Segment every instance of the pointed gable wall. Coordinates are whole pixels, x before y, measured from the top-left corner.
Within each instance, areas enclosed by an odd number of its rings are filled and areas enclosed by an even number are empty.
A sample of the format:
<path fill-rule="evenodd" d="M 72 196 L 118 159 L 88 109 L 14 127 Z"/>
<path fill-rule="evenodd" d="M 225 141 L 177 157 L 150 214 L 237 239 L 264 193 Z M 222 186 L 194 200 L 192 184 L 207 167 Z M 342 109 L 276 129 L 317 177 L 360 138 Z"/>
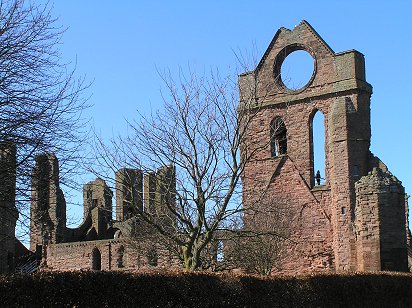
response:
<path fill-rule="evenodd" d="M 257 82 L 257 93 L 260 99 L 267 105 L 296 101 L 348 90 L 362 89 L 371 94 L 372 88 L 365 80 L 364 58 L 362 54 L 354 50 L 339 53 L 335 53 L 306 21 L 303 21 L 292 30 L 283 27 L 278 30 L 258 65 L 254 71 L 240 76 L 241 92 L 249 91 L 247 87 L 242 86 L 251 75 L 255 74 Z M 283 84 L 280 77 L 280 69 L 283 62 L 288 55 L 296 50 L 303 50 L 308 52 L 312 56 L 314 63 L 314 71 L 311 79 L 307 85 L 301 89 L 294 91 L 287 89 Z M 241 93 L 241 97 L 247 97 L 247 93 Z"/>

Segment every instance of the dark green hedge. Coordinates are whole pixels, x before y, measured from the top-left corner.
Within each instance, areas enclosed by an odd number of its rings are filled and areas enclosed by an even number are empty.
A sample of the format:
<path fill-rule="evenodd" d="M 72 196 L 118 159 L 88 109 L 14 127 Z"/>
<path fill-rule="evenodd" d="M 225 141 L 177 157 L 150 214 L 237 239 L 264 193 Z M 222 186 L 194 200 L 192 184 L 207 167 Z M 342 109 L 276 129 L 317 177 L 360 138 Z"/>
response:
<path fill-rule="evenodd" d="M 251 276 L 198 273 L 156 273 L 136 274 L 113 272 L 81 272 L 45 273 L 30 275 L 8 275 L 0 276 L 0 307 L 7 307 L 166 307 L 333 307 L 412 307 L 412 275 L 383 273 L 372 274 L 318 275 L 295 277 L 273 277 L 265 279 Z"/>

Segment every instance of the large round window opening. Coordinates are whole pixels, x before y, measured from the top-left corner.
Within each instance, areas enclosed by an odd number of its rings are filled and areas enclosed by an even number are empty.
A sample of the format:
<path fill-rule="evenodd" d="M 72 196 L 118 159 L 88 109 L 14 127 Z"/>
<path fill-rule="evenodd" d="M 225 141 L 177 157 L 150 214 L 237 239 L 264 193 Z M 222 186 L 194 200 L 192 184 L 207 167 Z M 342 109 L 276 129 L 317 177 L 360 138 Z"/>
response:
<path fill-rule="evenodd" d="M 288 55 L 283 62 L 281 66 L 280 75 L 281 80 L 284 86 L 288 89 L 294 91 L 299 90 L 305 87 L 310 82 L 314 72 L 314 60 L 310 54 L 306 51 L 302 50 L 296 50 Z"/>

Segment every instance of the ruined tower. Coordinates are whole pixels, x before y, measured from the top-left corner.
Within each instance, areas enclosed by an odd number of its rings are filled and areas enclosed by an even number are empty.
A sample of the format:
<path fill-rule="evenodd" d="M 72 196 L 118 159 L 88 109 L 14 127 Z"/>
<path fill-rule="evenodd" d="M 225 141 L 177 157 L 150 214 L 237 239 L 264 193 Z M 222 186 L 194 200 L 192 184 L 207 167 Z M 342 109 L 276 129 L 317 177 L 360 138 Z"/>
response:
<path fill-rule="evenodd" d="M 88 183 L 84 185 L 83 189 L 84 209 L 84 218 L 91 214 L 92 226 L 89 232 L 93 232 L 93 234 L 89 234 L 87 238 L 93 239 L 104 238 L 107 227 L 112 219 L 112 201 L 113 193 L 107 185 L 105 181 L 101 178 L 97 178 L 97 179 Z"/>
<path fill-rule="evenodd" d="M 283 28 L 279 29 L 255 70 L 239 76 L 240 90 L 239 114 L 247 114 L 246 133 L 243 139 L 241 158 L 247 159 L 243 180 L 243 199 L 246 210 L 252 209 L 258 205 L 275 208 L 279 199 L 293 210 L 290 219 L 291 236 L 284 246 L 285 254 L 280 269 L 290 273 L 321 270 L 378 270 L 382 269 L 405 270 L 406 245 L 400 244 L 406 242 L 405 221 L 405 203 L 401 184 L 370 152 L 370 98 L 373 88 L 366 82 L 364 56 L 355 50 L 335 53 L 305 20 L 292 30 Z M 282 68 L 283 63 L 291 54 L 301 50 L 313 59 L 313 71 L 307 83 L 297 88 L 288 88 Z M 324 115 L 324 143 L 325 169 L 322 173 L 322 183 L 316 179 L 314 165 L 314 143 L 313 118 L 320 113 Z M 369 173 L 375 167 L 382 178 L 392 180 L 376 180 L 376 185 L 367 192 L 365 185 Z M 246 226 L 252 227 L 263 213 L 250 214 L 246 211 L 245 218 Z M 374 212 L 376 222 L 388 221 L 372 228 L 368 225 L 367 208 Z M 378 238 L 373 245 L 364 240 L 365 227 Z M 374 255 L 374 266 L 363 265 L 367 255 L 365 251 L 372 248 L 369 255 Z M 385 239 L 390 235 L 395 237 L 396 249 Z M 397 193 L 383 195 L 394 187 Z M 369 201 L 366 197 L 367 193 L 373 194 Z M 354 186 L 359 181 L 358 190 Z M 270 200 L 264 197 L 270 195 Z M 398 258 L 402 261 L 394 262 Z"/>
<path fill-rule="evenodd" d="M 16 148 L 14 144 L 9 142 L 4 142 L 0 144 L 0 224 L 0 273 L 9 272 L 14 271 L 15 241 L 15 230 L 18 213 L 15 203 L 16 185 Z"/>
<path fill-rule="evenodd" d="M 122 168 L 116 172 L 115 176 L 116 186 L 116 220 L 121 221 L 130 218 L 143 209 L 143 174 L 141 170 L 137 169 L 132 169 Z"/>
<path fill-rule="evenodd" d="M 66 204 L 63 193 L 59 185 L 59 165 L 57 157 L 53 154 L 43 154 L 36 157 L 36 165 L 32 173 L 32 185 L 31 208 L 30 217 L 31 215 L 30 234 L 30 250 L 35 251 L 42 245 L 50 243 L 59 243 L 63 241 L 66 224 Z"/>
<path fill-rule="evenodd" d="M 156 216 L 161 222 L 164 225 L 172 227 L 175 225 L 175 216 L 171 212 L 175 206 L 176 187 L 175 168 L 172 166 L 164 166 L 159 168 L 156 172 L 147 173 L 144 177 L 144 207 L 146 212 Z"/>
<path fill-rule="evenodd" d="M 405 232 L 401 227 L 405 225 L 405 193 L 404 189 L 398 180 L 386 170 L 374 167 L 373 170 L 359 180 L 355 185 L 357 200 L 355 218 L 356 218 L 355 225 L 357 252 L 358 270 L 387 270 L 408 271 L 408 262 L 405 250 L 407 246 Z"/>

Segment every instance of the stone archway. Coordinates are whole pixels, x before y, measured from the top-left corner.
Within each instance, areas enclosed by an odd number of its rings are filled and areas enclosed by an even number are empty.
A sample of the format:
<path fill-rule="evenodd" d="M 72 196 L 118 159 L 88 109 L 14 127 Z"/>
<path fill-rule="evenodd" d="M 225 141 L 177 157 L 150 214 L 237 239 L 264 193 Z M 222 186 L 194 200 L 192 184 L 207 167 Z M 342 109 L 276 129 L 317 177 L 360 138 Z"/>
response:
<path fill-rule="evenodd" d="M 91 265 L 91 269 L 93 270 L 97 270 L 97 271 L 101 270 L 101 254 L 98 248 L 94 248 L 92 252 Z"/>

